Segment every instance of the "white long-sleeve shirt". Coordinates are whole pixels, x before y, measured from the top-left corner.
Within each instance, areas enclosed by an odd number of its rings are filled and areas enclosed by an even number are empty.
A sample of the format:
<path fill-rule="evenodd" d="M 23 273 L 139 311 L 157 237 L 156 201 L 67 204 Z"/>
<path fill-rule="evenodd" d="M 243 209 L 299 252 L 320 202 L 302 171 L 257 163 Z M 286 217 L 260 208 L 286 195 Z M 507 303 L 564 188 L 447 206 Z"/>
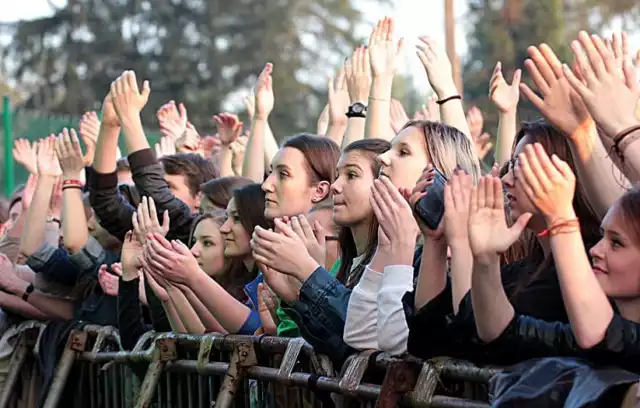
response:
<path fill-rule="evenodd" d="M 385 266 L 381 285 L 377 297 L 377 340 L 380 349 L 392 355 L 403 355 L 407 350 L 407 346 L 409 331 L 402 300 L 406 293 L 413 290 L 413 276 L 414 270 L 412 266 L 406 265 L 391 265 Z"/>
<path fill-rule="evenodd" d="M 394 355 L 399 355 L 406 352 L 408 336 L 408 328 L 401 299 L 407 291 L 413 290 L 413 267 L 406 265 L 390 265 L 385 267 L 383 273 L 377 272 L 367 266 L 361 279 L 352 292 L 348 306 L 343 339 L 349 345 L 358 350 L 379 349 Z"/>

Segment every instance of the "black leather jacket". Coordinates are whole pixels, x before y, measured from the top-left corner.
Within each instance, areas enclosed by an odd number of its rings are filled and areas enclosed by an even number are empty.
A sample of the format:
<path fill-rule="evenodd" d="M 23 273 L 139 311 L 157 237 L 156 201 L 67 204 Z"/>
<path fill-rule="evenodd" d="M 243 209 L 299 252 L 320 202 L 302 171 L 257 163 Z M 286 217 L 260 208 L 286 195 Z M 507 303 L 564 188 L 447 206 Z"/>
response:
<path fill-rule="evenodd" d="M 606 331 L 603 340 L 595 346 L 589 349 L 583 349 L 579 347 L 569 324 L 557 323 L 551 323 L 523 315 L 516 315 L 501 335 L 489 345 L 494 349 L 507 350 L 512 354 L 517 355 L 524 359 L 555 356 L 583 358 L 597 365 L 616 366 L 640 374 L 640 324 L 624 319 L 621 315 L 615 314 Z"/>

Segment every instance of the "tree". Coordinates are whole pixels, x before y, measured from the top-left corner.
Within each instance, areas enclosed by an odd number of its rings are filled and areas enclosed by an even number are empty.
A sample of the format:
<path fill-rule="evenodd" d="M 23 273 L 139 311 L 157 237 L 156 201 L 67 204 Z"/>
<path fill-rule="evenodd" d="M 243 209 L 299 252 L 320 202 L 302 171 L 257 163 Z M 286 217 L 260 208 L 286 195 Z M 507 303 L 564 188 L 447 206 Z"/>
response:
<path fill-rule="evenodd" d="M 640 3 L 633 0 L 618 0 L 614 1 L 592 0 L 469 0 L 468 27 L 472 27 L 467 33 L 469 52 L 465 59 L 463 74 L 465 99 L 468 106 L 476 105 L 484 112 L 486 130 L 495 133 L 498 115 L 497 111 L 488 98 L 489 80 L 497 62 L 501 61 L 506 80 L 510 81 L 513 73 L 517 68 L 523 68 L 524 61 L 528 58 L 527 47 L 547 43 L 556 52 L 561 60 L 570 62 L 573 57 L 569 48 L 570 40 L 575 39 L 579 30 L 600 31 L 612 18 L 624 16 L 629 21 L 640 22 Z M 520 120 L 529 120 L 540 117 L 540 113 L 522 96 L 518 111 Z M 526 69 L 523 73 L 525 81 L 529 81 Z M 598 18 L 593 18 L 595 9 Z M 639 17 L 634 20 L 628 16 Z"/>
<path fill-rule="evenodd" d="M 140 78 L 150 79 L 152 91 L 150 102 L 142 117 L 146 124 L 155 123 L 154 110 L 170 99 L 185 101 L 189 110 L 190 119 L 198 127 L 210 126 L 210 117 L 221 110 L 230 95 L 250 88 L 266 61 L 274 62 L 274 85 L 277 101 L 271 124 L 277 136 L 283 136 L 312 127 L 324 103 L 320 98 L 324 94 L 327 69 L 350 51 L 355 43 L 352 33 L 363 17 L 350 0 L 333 0 L 321 2 L 310 0 L 174 0 L 169 2 L 144 0 L 69 0 L 66 6 L 56 10 L 52 16 L 29 21 L 22 21 L 3 29 L 10 39 L 3 52 L 5 58 L 12 62 L 11 76 L 29 95 L 24 107 L 56 113 L 75 114 L 98 107 L 113 80 L 125 69 L 134 69 Z"/>

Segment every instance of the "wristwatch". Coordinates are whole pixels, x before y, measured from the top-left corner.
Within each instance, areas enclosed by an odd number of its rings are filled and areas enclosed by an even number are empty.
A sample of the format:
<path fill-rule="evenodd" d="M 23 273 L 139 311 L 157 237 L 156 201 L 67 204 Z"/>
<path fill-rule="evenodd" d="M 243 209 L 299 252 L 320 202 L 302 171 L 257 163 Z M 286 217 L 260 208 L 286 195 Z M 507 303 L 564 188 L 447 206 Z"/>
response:
<path fill-rule="evenodd" d="M 349 118 L 357 117 L 364 118 L 366 117 L 367 106 L 362 103 L 358 102 L 357 102 L 349 106 L 346 116 Z"/>
<path fill-rule="evenodd" d="M 28 302 L 29 295 L 34 291 L 34 287 L 33 283 L 29 283 L 29 284 L 22 295 L 22 300 L 26 302 L 27 300 Z"/>

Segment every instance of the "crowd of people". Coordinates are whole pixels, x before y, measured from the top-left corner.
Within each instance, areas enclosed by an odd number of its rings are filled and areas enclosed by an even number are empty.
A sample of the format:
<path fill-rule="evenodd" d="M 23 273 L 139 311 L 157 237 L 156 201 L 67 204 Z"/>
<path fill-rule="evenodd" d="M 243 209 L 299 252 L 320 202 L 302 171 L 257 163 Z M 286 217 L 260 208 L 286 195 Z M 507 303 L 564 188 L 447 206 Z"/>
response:
<path fill-rule="evenodd" d="M 367 45 L 356 48 L 328 84 L 328 101 L 314 132 L 285 137 L 279 146 L 268 122 L 276 101 L 271 74 L 277 67 L 267 62 L 245 104 L 251 121 L 246 125 L 230 112 L 213 116 L 218 134 L 204 137 L 189 121 L 185 105 L 170 101 L 156 112 L 164 138 L 154 147 L 147 142 L 140 117 L 153 86 L 127 70 L 106 89 L 101 115 L 87 111 L 78 127 L 35 141 L 15 140 L 14 159 L 30 172 L 29 180 L 10 197 L 0 243 L 0 304 L 3 313 L 2 368 L 6 374 L 18 323 L 29 318 L 49 322 L 39 338 L 43 391 L 50 385 L 60 351 L 70 331 L 88 323 L 118 327 L 123 348 L 130 351 L 146 331 L 239 334 L 302 337 L 339 368 L 351 353 L 378 349 L 394 356 L 409 354 L 424 359 L 445 356 L 507 368 L 490 381 L 491 403 L 495 406 L 635 406 L 640 372 L 640 244 L 640 189 L 633 186 L 640 177 L 640 64 L 634 62 L 625 32 L 606 39 L 583 32 L 571 44 L 573 63 L 562 63 L 548 44 L 530 46 L 524 65 L 532 84 L 521 83 L 521 69 L 504 76 L 498 61 L 487 89 L 500 118 L 494 147 L 483 127 L 482 113 L 475 107 L 465 112 L 445 50 L 428 37 L 420 37 L 416 50 L 435 95 L 410 119 L 391 92 L 404 43 L 394 40 L 394 20 L 385 17 L 373 29 Z M 540 112 L 541 120 L 518 123 L 517 110 L 521 92 Z M 122 139 L 128 155 L 121 158 L 118 147 Z"/>

